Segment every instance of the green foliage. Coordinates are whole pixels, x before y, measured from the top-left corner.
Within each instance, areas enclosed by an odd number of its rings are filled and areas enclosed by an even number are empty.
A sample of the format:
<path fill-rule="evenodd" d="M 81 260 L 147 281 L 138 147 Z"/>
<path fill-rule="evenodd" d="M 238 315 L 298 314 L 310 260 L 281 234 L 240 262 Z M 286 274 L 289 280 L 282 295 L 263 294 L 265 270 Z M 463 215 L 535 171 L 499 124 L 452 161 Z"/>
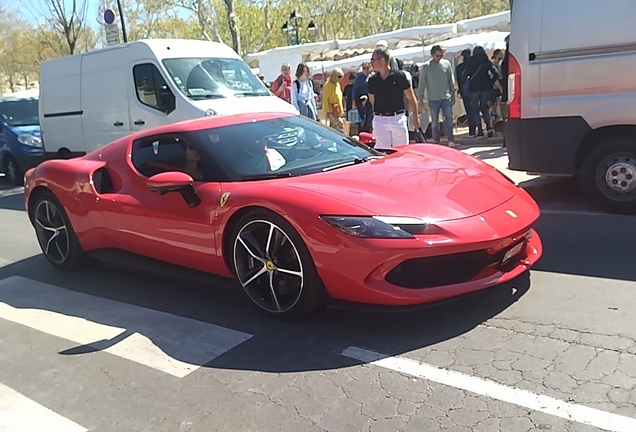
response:
<path fill-rule="evenodd" d="M 299 38 L 303 41 L 356 38 L 401 28 L 452 22 L 507 10 L 511 7 L 512 0 L 360 0 L 350 3 L 334 0 L 122 0 L 129 40 L 148 38 L 180 38 L 217 40 L 234 47 L 241 55 L 285 45 L 288 41 L 281 28 L 293 10 L 304 17 L 300 26 Z M 82 52 L 105 45 L 102 15 L 106 8 L 117 10 L 116 0 L 100 0 L 96 10 L 87 10 L 83 21 L 79 12 L 69 29 L 69 22 L 64 23 L 63 14 L 53 12 L 50 5 L 76 2 L 80 10 L 84 0 L 42 0 L 47 7 L 40 11 L 43 25 L 31 25 L 16 12 L 0 6 L 0 74 L 11 87 L 26 81 L 36 81 L 41 61 L 75 52 Z M 319 30 L 313 35 L 307 31 L 307 26 L 312 19 Z M 66 16 L 71 17 L 71 7 L 66 10 Z"/>

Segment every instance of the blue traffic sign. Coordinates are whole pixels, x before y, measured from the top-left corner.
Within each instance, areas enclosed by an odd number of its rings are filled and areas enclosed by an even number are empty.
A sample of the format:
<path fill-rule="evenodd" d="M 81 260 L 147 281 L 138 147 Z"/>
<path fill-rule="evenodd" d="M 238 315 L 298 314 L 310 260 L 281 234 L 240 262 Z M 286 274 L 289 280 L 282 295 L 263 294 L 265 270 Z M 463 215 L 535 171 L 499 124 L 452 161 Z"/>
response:
<path fill-rule="evenodd" d="M 107 9 L 104 13 L 104 20 L 106 24 L 112 24 L 115 20 L 116 17 L 114 11 L 111 9 Z"/>

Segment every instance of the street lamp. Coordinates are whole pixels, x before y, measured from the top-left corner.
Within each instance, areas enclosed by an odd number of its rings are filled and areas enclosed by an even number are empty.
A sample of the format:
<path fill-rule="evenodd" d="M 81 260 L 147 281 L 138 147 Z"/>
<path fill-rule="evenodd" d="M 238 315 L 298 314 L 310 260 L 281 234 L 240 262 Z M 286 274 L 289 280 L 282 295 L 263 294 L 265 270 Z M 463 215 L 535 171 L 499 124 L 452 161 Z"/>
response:
<path fill-rule="evenodd" d="M 283 25 L 281 29 L 286 36 L 289 45 L 297 45 L 302 42 L 306 42 L 306 39 L 301 39 L 299 31 L 303 18 L 301 15 L 294 10 L 290 15 L 288 20 Z M 311 20 L 306 29 L 310 33 L 312 40 L 317 30 L 317 27 L 313 20 Z"/>

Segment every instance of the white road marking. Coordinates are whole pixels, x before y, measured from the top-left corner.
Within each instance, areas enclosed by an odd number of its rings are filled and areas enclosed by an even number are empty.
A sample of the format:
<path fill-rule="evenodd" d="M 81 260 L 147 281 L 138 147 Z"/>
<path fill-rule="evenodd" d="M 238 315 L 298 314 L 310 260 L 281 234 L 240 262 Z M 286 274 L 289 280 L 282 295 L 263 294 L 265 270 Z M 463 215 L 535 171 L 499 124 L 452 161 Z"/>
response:
<path fill-rule="evenodd" d="M 0 280 L 0 318 L 10 321 L 80 344 L 80 347 L 72 347 L 61 354 L 76 354 L 101 350 L 150 367 L 181 378 L 252 337 L 250 334 L 187 318 L 77 292 L 17 276 Z"/>
<path fill-rule="evenodd" d="M 14 390 L 0 383 L 0 431 L 12 432 L 16 431 L 23 432 L 86 432 L 87 429 L 72 421 L 39 404 Z"/>
<path fill-rule="evenodd" d="M 580 405 L 565 402 L 548 396 L 536 394 L 529 391 L 514 388 L 485 379 L 476 377 L 396 356 L 392 357 L 354 346 L 350 346 L 342 351 L 342 355 L 364 362 L 370 363 L 381 367 L 467 391 L 526 408 L 552 415 L 571 421 L 589 425 L 613 432 L 636 432 L 636 419 Z"/>

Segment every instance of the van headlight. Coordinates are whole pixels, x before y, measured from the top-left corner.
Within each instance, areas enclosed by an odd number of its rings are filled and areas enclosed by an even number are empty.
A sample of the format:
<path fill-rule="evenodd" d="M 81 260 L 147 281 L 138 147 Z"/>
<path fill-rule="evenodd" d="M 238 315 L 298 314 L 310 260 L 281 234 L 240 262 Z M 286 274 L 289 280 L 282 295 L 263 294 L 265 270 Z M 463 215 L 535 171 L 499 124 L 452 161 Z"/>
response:
<path fill-rule="evenodd" d="M 217 112 L 211 109 L 209 109 L 205 112 L 205 116 L 212 116 L 217 115 Z"/>
<path fill-rule="evenodd" d="M 41 139 L 30 134 L 20 134 L 17 138 L 20 143 L 24 145 L 35 147 L 42 147 L 42 143 Z"/>

